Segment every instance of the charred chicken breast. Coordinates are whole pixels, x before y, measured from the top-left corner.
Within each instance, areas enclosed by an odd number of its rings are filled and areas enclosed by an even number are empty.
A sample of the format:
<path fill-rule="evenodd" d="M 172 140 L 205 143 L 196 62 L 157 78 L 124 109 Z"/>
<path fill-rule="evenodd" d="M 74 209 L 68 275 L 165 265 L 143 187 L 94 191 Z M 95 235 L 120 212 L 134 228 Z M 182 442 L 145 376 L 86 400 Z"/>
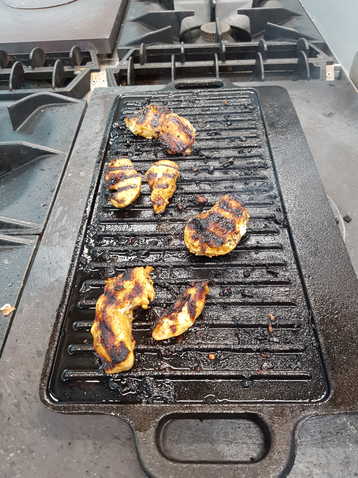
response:
<path fill-rule="evenodd" d="M 153 164 L 146 173 L 146 178 L 151 190 L 151 200 L 153 207 L 155 213 L 159 214 L 164 212 L 171 198 L 174 194 L 176 190 L 176 181 L 180 176 L 179 167 L 174 161 L 166 160 L 160 160 Z"/>
<path fill-rule="evenodd" d="M 180 116 L 166 108 L 155 105 L 148 105 L 134 115 L 125 118 L 125 123 L 127 127 L 133 134 L 142 136 L 149 139 L 158 139 L 166 147 L 169 154 L 191 154 L 196 134 L 196 130 L 186 118 Z"/>
<path fill-rule="evenodd" d="M 185 118 L 174 113 L 168 113 L 165 117 L 161 124 L 161 130 L 159 136 L 159 140 L 166 148 L 167 153 L 172 154 L 177 154 L 190 155 L 192 152 L 192 147 L 195 141 L 196 131 L 190 122 Z"/>
<path fill-rule="evenodd" d="M 133 163 L 127 158 L 119 158 L 110 161 L 104 178 L 107 188 L 112 192 L 110 200 L 113 206 L 120 208 L 124 208 L 136 200 L 140 194 L 141 190 L 142 177 L 134 168 Z"/>
<path fill-rule="evenodd" d="M 226 194 L 220 198 L 218 202 L 209 210 L 201 213 L 189 220 L 186 225 L 184 231 L 184 241 L 186 246 L 190 252 L 196 255 L 204 255 L 209 257 L 223 255 L 229 253 L 235 248 L 246 231 L 246 226 L 250 216 L 248 210 L 232 195 Z"/>
<path fill-rule="evenodd" d="M 133 313 L 136 308 L 140 307 L 147 309 L 150 303 L 155 298 L 155 293 L 151 277 L 152 267 L 137 267 L 130 269 L 125 273 L 106 280 L 103 294 L 97 299 L 95 320 L 91 328 L 94 351 L 101 361 L 105 372 L 111 374 L 123 372 L 132 368 L 135 360 L 134 352 L 135 341 L 132 335 L 132 322 L 134 318 Z"/>
<path fill-rule="evenodd" d="M 169 311 L 161 317 L 159 319 L 152 331 L 152 337 L 157 341 L 167 339 L 181 335 L 191 327 L 202 312 L 205 305 L 206 297 L 209 291 L 208 282 L 194 282 L 184 292 L 181 296 L 175 303 L 171 310 Z"/>

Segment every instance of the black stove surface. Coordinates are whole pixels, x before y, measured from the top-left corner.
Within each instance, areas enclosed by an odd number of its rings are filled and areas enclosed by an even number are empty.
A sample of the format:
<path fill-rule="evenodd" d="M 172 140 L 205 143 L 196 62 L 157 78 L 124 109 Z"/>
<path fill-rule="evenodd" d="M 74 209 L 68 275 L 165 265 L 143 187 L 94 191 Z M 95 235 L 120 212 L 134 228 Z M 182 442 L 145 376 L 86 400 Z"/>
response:
<path fill-rule="evenodd" d="M 118 38 L 118 46 L 159 43 L 212 43 L 220 39 L 231 42 L 246 42 L 263 38 L 268 39 L 296 39 L 302 37 L 315 40 L 322 40 L 321 36 L 307 16 L 297 0 L 281 1 L 277 0 L 168 0 L 143 2 L 139 0 L 134 0 L 129 4 Z"/>
<path fill-rule="evenodd" d="M 126 0 L 108 0 L 104 1 L 92 0 L 5 0 L 0 2 L 0 48 L 10 53 L 29 53 L 34 46 L 41 47 L 47 52 L 69 51 L 75 43 L 84 49 L 95 49 L 99 53 L 110 53 L 113 48 L 116 36 L 118 32 L 121 17 L 126 4 Z"/>

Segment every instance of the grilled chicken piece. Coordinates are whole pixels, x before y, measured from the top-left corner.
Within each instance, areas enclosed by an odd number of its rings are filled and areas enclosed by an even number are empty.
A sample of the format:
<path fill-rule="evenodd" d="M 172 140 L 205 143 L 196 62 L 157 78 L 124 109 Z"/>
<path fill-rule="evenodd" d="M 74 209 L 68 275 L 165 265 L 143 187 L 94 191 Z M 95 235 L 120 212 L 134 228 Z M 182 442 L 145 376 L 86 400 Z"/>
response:
<path fill-rule="evenodd" d="M 157 341 L 167 339 L 181 335 L 191 327 L 202 312 L 205 305 L 206 297 L 209 291 L 208 282 L 194 282 L 184 292 L 175 303 L 171 310 L 160 318 L 152 331 L 152 337 Z"/>
<path fill-rule="evenodd" d="M 229 253 L 235 248 L 246 231 L 246 226 L 250 216 L 248 210 L 232 195 L 226 194 L 220 198 L 218 202 L 209 210 L 201 213 L 188 221 L 184 230 L 184 241 L 186 246 L 190 252 L 196 255 L 204 255 L 209 257 L 223 255 Z"/>
<path fill-rule="evenodd" d="M 184 155 L 190 155 L 192 152 L 192 147 L 195 141 L 196 131 L 190 122 L 185 118 L 174 113 L 169 113 L 161 124 L 161 133 L 160 131 L 159 139 L 164 146 L 167 147 L 167 153 L 172 154 L 176 154 L 180 153 Z"/>
<path fill-rule="evenodd" d="M 135 170 L 132 162 L 127 158 L 119 158 L 110 161 L 104 178 L 108 189 L 112 192 L 110 200 L 113 206 L 120 208 L 124 208 L 136 200 L 140 194 L 142 179 L 140 174 Z"/>
<path fill-rule="evenodd" d="M 176 190 L 176 181 L 180 176 L 179 167 L 174 161 L 166 160 L 160 160 L 153 164 L 146 173 L 146 178 L 151 189 L 151 199 L 153 207 L 155 213 L 159 214 L 164 212 L 171 198 L 174 194 Z"/>
<path fill-rule="evenodd" d="M 127 127 L 133 134 L 144 137 L 148 139 L 154 139 L 158 138 L 161 130 L 161 124 L 165 117 L 170 112 L 168 108 L 163 107 L 155 105 L 148 105 L 134 115 L 125 118 L 124 121 Z"/>
<path fill-rule="evenodd" d="M 172 112 L 168 109 L 157 105 L 148 105 L 136 114 L 125 118 L 125 124 L 132 133 L 150 139 L 159 139 L 166 148 L 169 154 L 191 154 L 193 142 L 195 141 L 196 131 L 188 120 Z"/>
<path fill-rule="evenodd" d="M 96 305 L 96 314 L 94 322 L 91 328 L 91 332 L 93 339 L 93 345 L 95 352 L 101 361 L 105 372 L 111 374 L 127 371 L 133 367 L 135 357 L 134 355 L 135 341 L 132 335 L 132 322 L 134 318 L 133 313 L 136 308 L 141 307 L 146 310 L 155 296 L 152 278 L 150 277 L 153 267 L 146 267 L 137 267 L 130 269 L 125 273 L 105 281 L 104 293 L 98 299 Z"/>

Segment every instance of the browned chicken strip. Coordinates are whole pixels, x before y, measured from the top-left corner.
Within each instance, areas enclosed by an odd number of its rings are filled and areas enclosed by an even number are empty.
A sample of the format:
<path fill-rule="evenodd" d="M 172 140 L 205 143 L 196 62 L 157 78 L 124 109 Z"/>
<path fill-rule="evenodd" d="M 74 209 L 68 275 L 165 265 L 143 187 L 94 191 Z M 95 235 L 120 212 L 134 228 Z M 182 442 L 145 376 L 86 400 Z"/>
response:
<path fill-rule="evenodd" d="M 110 161 L 104 178 L 107 188 L 112 192 L 110 200 L 113 206 L 120 208 L 124 208 L 136 200 L 140 194 L 141 190 L 142 177 L 134 168 L 132 161 L 127 158 L 119 158 Z"/>
<path fill-rule="evenodd" d="M 153 164 L 146 173 L 146 178 L 151 189 L 151 199 L 153 207 L 155 213 L 159 214 L 164 212 L 171 198 L 174 194 L 176 190 L 176 181 L 180 176 L 179 167 L 174 161 L 166 160 L 160 160 Z"/>
<path fill-rule="evenodd" d="M 134 168 L 132 161 L 127 158 L 118 158 L 109 162 L 105 176 L 105 181 L 108 189 L 112 192 L 110 201 L 115 207 L 122 208 L 127 206 L 136 200 L 140 194 L 141 188 L 142 177 Z"/>
<path fill-rule="evenodd" d="M 187 288 L 179 299 L 175 303 L 171 310 L 161 317 L 159 319 L 152 332 L 152 337 L 156 340 L 164 340 L 181 335 L 191 327 L 202 312 L 205 305 L 206 297 L 209 291 L 208 282 L 194 282 Z"/>
<path fill-rule="evenodd" d="M 248 210 L 232 195 L 226 194 L 220 198 L 218 202 L 209 210 L 201 213 L 189 220 L 184 229 L 184 241 L 186 246 L 190 252 L 196 255 L 204 255 L 209 257 L 223 255 L 232 251 L 237 245 L 242 237 L 246 232 L 246 226 L 250 216 Z"/>
<path fill-rule="evenodd" d="M 150 302 L 156 297 L 151 277 L 152 267 L 137 267 L 130 269 L 125 273 L 105 281 L 104 293 L 98 299 L 96 305 L 96 316 L 91 329 L 94 351 L 101 361 L 104 371 L 108 374 L 120 373 L 133 368 L 135 358 L 134 353 L 135 341 L 132 335 L 132 322 L 134 318 L 133 313 L 136 308 L 140 307 L 147 309 Z"/>
<path fill-rule="evenodd" d="M 157 139 L 166 147 L 169 154 L 191 154 L 196 134 L 196 130 L 187 119 L 178 115 L 163 107 L 155 105 L 148 105 L 134 115 L 125 118 L 125 123 L 128 128 L 133 134 L 142 136 L 149 139 L 153 138 Z"/>

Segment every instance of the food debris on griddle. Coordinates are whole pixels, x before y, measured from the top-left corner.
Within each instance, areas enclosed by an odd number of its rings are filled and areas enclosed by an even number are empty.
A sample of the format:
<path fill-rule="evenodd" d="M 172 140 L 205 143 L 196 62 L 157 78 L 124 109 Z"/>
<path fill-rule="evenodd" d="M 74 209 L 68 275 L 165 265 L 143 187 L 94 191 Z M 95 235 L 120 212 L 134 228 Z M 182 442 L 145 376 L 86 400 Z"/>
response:
<path fill-rule="evenodd" d="M 5 304 L 0 308 L 0 312 L 1 312 L 3 316 L 8 317 L 6 316 L 12 315 L 10 314 L 16 310 L 16 307 L 12 306 L 9 304 Z"/>
<path fill-rule="evenodd" d="M 206 204 L 208 203 L 208 199 L 204 196 L 202 195 L 198 195 L 196 196 L 195 197 L 195 202 L 200 205 Z"/>

